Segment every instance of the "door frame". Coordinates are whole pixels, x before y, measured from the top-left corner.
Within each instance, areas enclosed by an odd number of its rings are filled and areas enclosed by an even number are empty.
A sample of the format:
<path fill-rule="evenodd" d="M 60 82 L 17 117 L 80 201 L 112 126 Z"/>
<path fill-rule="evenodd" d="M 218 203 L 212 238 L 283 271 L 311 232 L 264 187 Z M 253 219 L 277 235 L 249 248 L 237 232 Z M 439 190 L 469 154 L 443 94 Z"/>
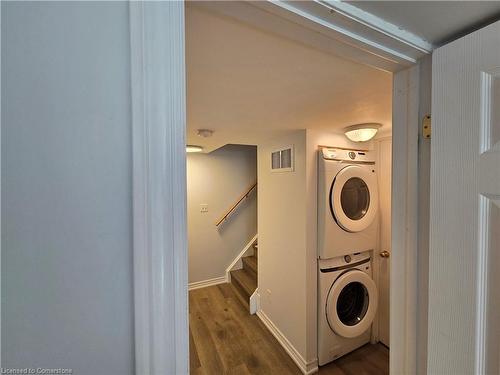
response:
<path fill-rule="evenodd" d="M 186 172 L 185 137 L 186 115 L 185 91 L 184 22 L 184 3 L 180 1 L 172 2 L 133 2 L 129 4 L 130 19 L 132 136 L 133 162 L 133 264 L 135 327 L 135 374 L 189 374 L 187 226 L 186 213 Z"/>
<path fill-rule="evenodd" d="M 418 153 L 419 105 L 419 66 L 417 65 L 406 70 L 395 73 L 393 77 L 392 181 L 391 186 L 392 193 L 391 204 L 391 223 L 392 227 L 391 240 L 390 308 L 390 374 L 417 374 L 417 344 L 418 262 L 417 252 L 418 244 Z"/>
<path fill-rule="evenodd" d="M 186 120 L 185 87 L 184 2 L 174 2 L 130 2 L 130 17 L 133 160 L 133 252 L 135 331 L 135 352 L 136 374 L 189 374 L 188 280 L 187 247 L 185 134 Z M 391 339 L 390 374 L 416 374 L 417 362 L 417 308 L 418 286 L 417 277 L 418 183 L 419 63 L 393 74 L 393 145 L 391 297 Z"/>

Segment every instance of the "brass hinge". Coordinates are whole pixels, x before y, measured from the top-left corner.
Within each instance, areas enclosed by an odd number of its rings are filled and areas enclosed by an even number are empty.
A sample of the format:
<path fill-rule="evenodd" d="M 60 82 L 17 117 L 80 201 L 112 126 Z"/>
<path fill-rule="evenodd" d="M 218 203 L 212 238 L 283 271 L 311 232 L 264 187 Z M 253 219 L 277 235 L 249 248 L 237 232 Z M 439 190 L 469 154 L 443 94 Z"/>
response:
<path fill-rule="evenodd" d="M 431 137 L 432 128 L 431 123 L 431 115 L 429 114 L 424 117 L 422 123 L 422 132 L 423 138 L 428 139 L 432 138 Z"/>

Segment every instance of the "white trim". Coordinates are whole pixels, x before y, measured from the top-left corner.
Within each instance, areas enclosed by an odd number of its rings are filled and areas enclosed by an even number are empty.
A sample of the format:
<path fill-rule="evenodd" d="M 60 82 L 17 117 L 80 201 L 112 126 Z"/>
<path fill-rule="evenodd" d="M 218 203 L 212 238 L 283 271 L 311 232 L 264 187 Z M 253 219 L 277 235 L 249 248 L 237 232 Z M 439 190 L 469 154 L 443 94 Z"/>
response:
<path fill-rule="evenodd" d="M 305 11 L 299 8 L 298 4 L 283 2 L 285 1 L 270 1 L 275 5 L 295 14 L 327 29 L 341 35 L 354 42 L 374 48 L 376 50 L 382 51 L 387 54 L 395 58 L 403 60 L 413 64 L 416 62 L 415 58 L 407 55 L 367 37 L 347 28 L 343 27 L 336 23 L 329 20 L 327 21 L 307 11 Z M 330 8 L 332 7 L 321 2 L 316 2 L 316 4 L 320 4 L 326 7 Z"/>
<path fill-rule="evenodd" d="M 430 168 L 431 140 L 423 137 L 423 128 L 419 125 L 418 176 L 418 263 L 417 267 L 418 271 L 418 298 L 416 315 L 418 316 L 417 325 L 417 363 L 416 374 L 427 374 L 428 317 L 429 279 L 429 239 L 430 227 L 429 223 L 430 219 Z M 431 90 L 432 82 L 432 56 L 429 55 L 419 61 L 419 123 L 427 115 L 431 113 L 431 106 L 432 94 Z"/>
<path fill-rule="evenodd" d="M 228 282 L 230 281 L 230 271 L 237 269 L 241 269 L 242 268 L 241 259 L 249 250 L 251 250 L 252 245 L 256 242 L 258 238 L 258 234 L 256 234 L 246 245 L 226 269 L 225 271 L 226 275 L 225 277 Z"/>
<path fill-rule="evenodd" d="M 432 44 L 414 34 L 403 29 L 357 7 L 340 0 L 320 0 L 319 2 L 333 9 L 337 12 L 354 21 L 362 24 L 377 32 L 381 33 L 402 43 L 412 48 L 427 54 L 431 53 L 434 48 Z"/>
<path fill-rule="evenodd" d="M 478 241 L 478 259 L 477 270 L 476 293 L 476 304 L 477 312 L 475 326 L 476 331 L 475 346 L 475 374 L 485 374 L 487 365 L 486 355 L 488 319 L 488 310 L 487 312 L 489 290 L 488 286 L 488 259 L 489 241 L 490 199 L 484 195 L 480 195 L 479 200 L 479 205 L 478 226 L 479 230 Z"/>
<path fill-rule="evenodd" d="M 219 277 L 200 281 L 194 282 L 188 284 L 188 289 L 189 291 L 220 284 L 225 283 L 229 282 L 228 281 L 226 276 L 221 276 L 223 277 Z"/>
<path fill-rule="evenodd" d="M 187 288 L 187 264 L 185 150 L 185 117 L 184 2 L 130 2 L 133 146 L 133 171 L 135 352 L 136 374 L 187 374 L 189 370 Z M 418 66 L 394 75 L 393 156 L 393 215 L 391 285 L 391 374 L 415 374 L 416 340 L 416 294 L 417 198 Z M 229 2 L 223 5 L 233 11 L 232 17 L 246 18 L 246 22 L 256 22 L 268 29 L 302 42 L 356 61 L 393 72 L 413 64 L 381 51 L 377 52 L 359 43 L 352 43 L 326 34 L 325 28 L 301 17 L 268 3 L 264 3 L 289 14 L 279 19 L 259 8 L 263 3 Z M 305 374 L 317 371 L 317 361 L 306 362 L 261 310 L 259 317 Z M 247 17 L 233 7 L 245 7 L 254 11 Z"/>
<path fill-rule="evenodd" d="M 391 346 L 390 365 L 390 374 L 416 374 L 417 338 L 417 297 L 418 285 L 417 281 L 418 217 L 418 162 L 419 84 L 419 65 L 413 67 L 395 74 L 393 78 L 393 139 L 392 174 L 392 236 L 390 308 L 390 342 Z"/>
<path fill-rule="evenodd" d="M 373 26 L 359 20 L 353 20 L 341 12 L 330 13 L 331 5 L 314 1 L 305 2 L 271 1 L 239 2 L 219 2 L 204 1 L 194 3 L 188 2 L 187 6 L 199 8 L 218 13 L 264 30 L 343 58 L 387 71 L 395 72 L 413 65 L 420 58 L 426 54 L 419 48 L 414 48 L 408 44 L 408 41 L 396 39 L 387 32 L 374 31 Z"/>
<path fill-rule="evenodd" d="M 260 296 L 258 287 L 250 297 L 249 304 L 250 314 L 254 315 L 255 314 L 260 310 Z"/>
<path fill-rule="evenodd" d="M 303 373 L 307 375 L 315 373 L 318 371 L 318 363 L 317 359 L 307 362 L 301 355 L 298 351 L 290 342 L 286 337 L 274 324 L 264 312 L 263 310 L 257 311 L 257 315 L 266 327 L 273 335 L 280 344 Z"/>
<path fill-rule="evenodd" d="M 130 15 L 133 165 L 133 239 L 135 330 L 135 361 L 137 374 L 189 374 L 187 287 L 186 180 L 185 143 L 186 106 L 185 102 L 184 17 L 184 2 L 130 2 Z"/>
<path fill-rule="evenodd" d="M 345 2 L 333 1 L 292 2 L 280 0 L 270 0 L 265 2 L 258 2 L 254 5 L 265 9 L 269 12 L 298 23 L 305 28 L 313 29 L 322 34 L 384 59 L 391 60 L 400 65 L 399 69 L 415 64 L 419 58 L 432 52 L 433 46 L 425 40 L 382 19 Z"/>
<path fill-rule="evenodd" d="M 231 281 L 230 272 L 233 270 L 242 268 L 241 258 L 245 256 L 251 249 L 253 244 L 257 241 L 258 237 L 257 233 L 245 246 L 225 270 L 225 276 L 218 277 L 210 279 L 194 282 L 188 284 L 188 290 L 193 290 L 229 282 Z M 257 290 L 253 293 L 257 292 Z"/>

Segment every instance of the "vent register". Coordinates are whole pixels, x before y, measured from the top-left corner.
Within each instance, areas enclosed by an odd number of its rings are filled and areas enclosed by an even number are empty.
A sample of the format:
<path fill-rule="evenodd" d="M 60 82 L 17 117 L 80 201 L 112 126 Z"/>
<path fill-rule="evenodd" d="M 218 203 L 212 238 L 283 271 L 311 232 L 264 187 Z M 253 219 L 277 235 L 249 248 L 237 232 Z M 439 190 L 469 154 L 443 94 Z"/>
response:
<path fill-rule="evenodd" d="M 294 157 L 293 146 L 286 146 L 288 147 L 273 150 L 271 153 L 271 171 L 276 172 L 289 172 L 293 171 L 294 167 Z"/>

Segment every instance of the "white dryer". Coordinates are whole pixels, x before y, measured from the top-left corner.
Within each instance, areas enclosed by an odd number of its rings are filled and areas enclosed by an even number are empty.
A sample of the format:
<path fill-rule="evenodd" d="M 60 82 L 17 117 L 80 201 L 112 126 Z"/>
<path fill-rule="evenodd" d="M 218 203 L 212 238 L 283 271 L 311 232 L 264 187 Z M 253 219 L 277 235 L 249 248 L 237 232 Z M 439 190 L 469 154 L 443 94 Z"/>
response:
<path fill-rule="evenodd" d="M 344 355 L 369 342 L 371 338 L 371 326 L 377 310 L 378 300 L 378 292 L 372 277 L 371 261 L 370 256 L 371 252 L 364 252 L 326 260 L 318 260 L 319 270 L 318 276 L 319 280 L 318 307 L 318 355 L 319 365 L 323 365 Z"/>
<path fill-rule="evenodd" d="M 327 259 L 351 253 L 371 250 L 375 249 L 377 239 L 378 221 L 378 192 L 374 157 L 370 151 L 359 151 L 329 148 L 323 148 L 319 151 L 318 164 L 318 254 L 320 259 Z"/>

